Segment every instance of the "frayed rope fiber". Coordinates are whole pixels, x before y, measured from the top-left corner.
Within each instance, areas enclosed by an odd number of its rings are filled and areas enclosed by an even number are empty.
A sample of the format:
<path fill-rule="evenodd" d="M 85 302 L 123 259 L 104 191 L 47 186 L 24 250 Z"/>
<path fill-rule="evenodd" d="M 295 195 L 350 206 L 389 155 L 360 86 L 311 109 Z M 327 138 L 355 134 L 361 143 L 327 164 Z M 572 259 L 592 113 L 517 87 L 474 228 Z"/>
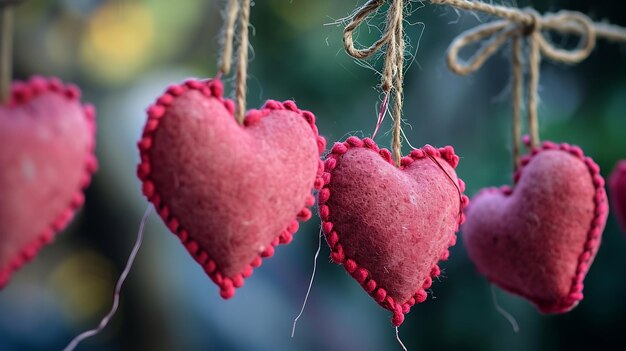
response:
<path fill-rule="evenodd" d="M 307 221 L 312 214 L 308 207 L 315 203 L 311 189 L 322 187 L 321 174 L 323 167 L 320 157 L 325 148 L 325 139 L 319 136 L 314 115 L 310 112 L 298 109 L 294 102 L 268 101 L 262 109 L 248 111 L 242 126 L 234 118 L 234 102 L 222 97 L 223 87 L 220 80 L 209 81 L 190 80 L 181 85 L 172 86 L 148 110 L 148 119 L 139 145 L 141 157 L 138 174 L 143 183 L 143 192 L 156 207 L 160 216 L 171 231 L 177 234 L 189 252 L 219 287 L 222 298 L 231 298 L 234 292 L 261 262 L 262 258 L 273 256 L 275 245 L 289 243 L 299 226 L 297 219 Z"/>
<path fill-rule="evenodd" d="M 455 168 L 459 160 L 451 147 L 437 149 L 428 145 L 421 149 L 413 150 L 410 155 L 402 158 L 400 168 L 395 167 L 390 151 L 384 149 L 380 150 L 373 140 L 351 137 L 342 143 L 336 143 L 325 162 L 324 187 L 318 194 L 319 211 L 326 239 L 331 249 L 331 257 L 334 262 L 342 264 L 348 273 L 383 307 L 393 312 L 392 322 L 396 327 L 403 323 L 404 316 L 414 304 L 423 302 L 426 298 L 426 291 L 440 272 L 437 262 L 448 259 L 449 253 L 448 248 L 456 243 L 455 233 L 464 216 L 458 211 L 468 204 L 467 197 L 458 193 L 464 191 L 464 183 L 456 177 Z"/>
<path fill-rule="evenodd" d="M 514 176 L 515 185 L 513 189 L 506 187 L 485 189 L 475 196 L 467 212 L 467 220 L 463 227 L 464 243 L 470 257 L 479 271 L 491 281 L 506 290 L 529 299 L 544 313 L 564 313 L 574 308 L 583 297 L 583 280 L 598 250 L 608 211 L 608 206 L 603 179 L 599 172 L 599 167 L 576 146 L 544 142 L 540 148 L 532 148 L 531 154 L 520 159 L 522 168 Z"/>

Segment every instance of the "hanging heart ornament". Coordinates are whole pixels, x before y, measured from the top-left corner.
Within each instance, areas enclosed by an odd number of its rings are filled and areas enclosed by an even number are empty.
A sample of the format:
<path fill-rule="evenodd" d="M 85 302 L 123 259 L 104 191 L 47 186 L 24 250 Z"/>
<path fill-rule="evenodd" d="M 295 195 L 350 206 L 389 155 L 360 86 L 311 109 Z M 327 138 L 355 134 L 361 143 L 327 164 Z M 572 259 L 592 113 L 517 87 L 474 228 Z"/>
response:
<path fill-rule="evenodd" d="M 479 271 L 491 281 L 509 292 L 525 297 L 536 305 L 543 313 L 564 313 L 574 308 L 583 297 L 583 281 L 594 259 L 599 247 L 608 212 L 608 204 L 603 179 L 595 162 L 590 158 L 585 156 L 580 148 L 572 145 L 544 142 L 541 147 L 532 148 L 530 154 L 521 159 L 521 168 L 514 176 L 514 187 L 488 188 L 476 195 L 467 211 L 467 220 L 463 227 L 464 242 L 470 257 Z"/>
<path fill-rule="evenodd" d="M 462 209 L 468 204 L 468 198 L 463 193 L 465 185 L 456 175 L 455 169 L 459 161 L 452 147 L 437 149 L 429 145 L 412 151 L 410 155 L 402 158 L 400 168 L 396 167 L 388 150 L 379 148 L 372 139 L 366 138 L 349 137 L 345 142 L 335 144 L 325 162 L 324 187 L 319 193 L 319 212 L 327 242 L 331 249 L 331 258 L 335 263 L 342 264 L 345 269 L 379 305 L 393 312 L 392 324 L 399 326 L 412 306 L 425 300 L 433 279 L 440 275 L 439 261 L 448 259 L 449 253 L 448 248 L 456 243 L 456 232 L 463 219 Z"/>
<path fill-rule="evenodd" d="M 243 125 L 238 124 L 233 115 L 234 103 L 222 97 L 223 87 L 221 81 L 214 79 L 206 81 L 192 80 L 170 87 L 148 110 L 148 119 L 139 145 L 141 161 L 138 167 L 138 175 L 143 184 L 143 192 L 153 204 L 169 229 L 179 237 L 189 252 L 218 286 L 222 298 L 230 298 L 251 274 L 254 268 L 261 265 L 262 258 L 272 256 L 276 245 L 289 243 L 299 226 L 298 219 L 306 222 L 312 215 L 308 207 L 314 204 L 312 189 L 321 187 L 321 174 L 323 166 L 319 156 L 325 148 L 325 141 L 318 133 L 313 113 L 298 109 L 293 101 L 280 102 L 268 101 L 261 110 L 248 110 Z"/>
<path fill-rule="evenodd" d="M 95 153 L 95 110 L 91 105 L 81 105 L 79 89 L 73 85 L 64 85 L 59 79 L 35 77 L 26 82 L 14 82 L 9 102 L 0 108 L 0 204 L 0 288 L 8 283 L 12 273 L 34 257 L 43 246 L 51 242 L 56 234 L 64 229 L 84 202 L 83 190 L 87 187 L 97 167 Z"/>

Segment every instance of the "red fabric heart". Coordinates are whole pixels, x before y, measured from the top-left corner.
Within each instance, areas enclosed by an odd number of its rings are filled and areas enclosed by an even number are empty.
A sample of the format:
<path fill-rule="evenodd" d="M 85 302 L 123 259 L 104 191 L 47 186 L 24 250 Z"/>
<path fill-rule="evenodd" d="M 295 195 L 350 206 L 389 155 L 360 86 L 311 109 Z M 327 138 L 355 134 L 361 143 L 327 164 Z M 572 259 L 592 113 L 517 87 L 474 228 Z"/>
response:
<path fill-rule="evenodd" d="M 615 215 L 622 226 L 623 231 L 626 233 L 626 159 L 619 162 L 609 178 L 609 186 L 611 197 L 611 204 Z"/>
<path fill-rule="evenodd" d="M 449 254 L 448 248 L 456 243 L 455 233 L 463 219 L 462 208 L 468 204 L 468 199 L 463 193 L 465 185 L 456 175 L 455 169 L 459 160 L 452 147 L 437 149 L 429 145 L 412 151 L 410 155 L 402 158 L 400 169 L 394 165 L 389 151 L 385 149 L 380 150 L 373 140 L 350 137 L 344 142 L 335 144 L 325 162 L 324 185 L 318 196 L 319 212 L 327 242 L 331 249 L 331 257 L 334 262 L 342 264 L 348 273 L 383 307 L 394 312 L 392 322 L 396 327 L 403 323 L 404 316 L 414 304 L 423 302 L 427 298 L 426 290 L 432 285 L 432 279 L 440 274 L 438 261 L 447 259 Z"/>
<path fill-rule="evenodd" d="M 82 190 L 89 184 L 97 163 L 94 153 L 95 141 L 95 111 L 92 106 L 81 106 L 79 89 L 72 85 L 65 85 L 56 78 L 47 79 L 36 77 L 27 82 L 14 82 L 10 99 L 6 106 L 0 106 L 0 238 L 0 287 L 7 284 L 13 272 L 35 256 L 42 246 L 51 242 L 56 233 L 64 229 L 84 200 Z"/>
<path fill-rule="evenodd" d="M 583 280 L 598 250 L 608 211 L 604 180 L 599 172 L 599 168 L 591 158 L 584 156 L 582 150 L 575 146 L 545 142 L 541 148 L 533 148 L 530 155 L 524 156 L 521 160 L 522 167 L 514 176 L 515 187 L 492 188 L 481 191 L 473 200 L 467 212 L 467 220 L 463 227 L 464 242 L 470 257 L 479 271 L 491 281 L 509 292 L 525 297 L 532 302 L 544 313 L 564 313 L 574 308 L 583 297 Z"/>
<path fill-rule="evenodd" d="M 272 256 L 276 245 L 289 243 L 299 226 L 296 218 L 306 222 L 311 216 L 311 212 L 307 207 L 313 205 L 315 200 L 311 193 L 313 186 L 321 187 L 321 173 L 324 168 L 319 156 L 325 148 L 325 139 L 319 136 L 312 112 L 299 110 L 293 101 L 284 102 L 268 101 L 262 110 L 248 110 L 243 127 L 233 117 L 234 103 L 222 97 L 223 88 L 220 80 L 202 81 L 191 80 L 182 85 L 172 86 L 148 110 L 148 119 L 139 146 L 141 158 L 137 173 L 143 184 L 143 192 L 155 206 L 169 229 L 179 237 L 190 253 L 219 287 L 221 296 L 226 299 L 232 297 L 236 288 L 242 287 L 244 279 L 250 276 L 254 267 L 261 265 L 262 258 Z"/>

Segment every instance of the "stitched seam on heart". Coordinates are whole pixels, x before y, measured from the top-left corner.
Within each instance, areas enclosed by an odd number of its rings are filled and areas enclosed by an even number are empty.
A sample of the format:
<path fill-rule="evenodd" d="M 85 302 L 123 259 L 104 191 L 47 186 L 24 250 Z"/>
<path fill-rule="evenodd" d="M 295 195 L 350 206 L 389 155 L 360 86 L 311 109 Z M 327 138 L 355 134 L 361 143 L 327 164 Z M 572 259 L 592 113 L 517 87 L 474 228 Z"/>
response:
<path fill-rule="evenodd" d="M 379 305 L 393 312 L 392 323 L 396 326 L 401 325 L 404 319 L 404 314 L 408 314 L 413 304 L 425 302 L 427 295 L 426 290 L 432 286 L 432 279 L 440 276 L 440 270 L 438 262 L 447 260 L 449 256 L 449 248 L 455 245 L 457 237 L 454 233 L 447 248 L 443 250 L 437 263 L 431 268 L 431 273 L 413 295 L 406 302 L 397 302 L 391 297 L 387 295 L 387 289 L 380 286 L 371 276 L 370 272 L 353 259 L 345 256 L 339 233 L 333 228 L 333 224 L 330 220 L 330 209 L 326 204 L 331 196 L 330 184 L 332 180 L 332 172 L 336 167 L 342 155 L 346 153 L 350 148 L 366 148 L 378 153 L 386 162 L 395 167 L 391 154 L 387 149 L 379 149 L 376 143 L 371 138 L 360 139 L 352 135 L 342 143 L 335 143 L 324 164 L 325 168 L 323 176 L 324 184 L 318 195 L 319 214 L 322 221 L 322 228 L 331 251 L 331 259 L 338 264 L 342 264 L 345 269 Z M 420 149 L 413 150 L 410 155 L 402 158 L 400 169 L 403 169 L 416 160 L 423 159 L 429 156 L 439 157 L 446 161 L 454 170 L 458 164 L 459 159 L 451 146 L 438 149 L 428 145 Z M 469 198 L 463 194 L 466 185 L 458 177 L 457 186 L 461 193 L 460 214 L 457 229 L 464 221 L 463 209 L 469 204 Z"/>
<path fill-rule="evenodd" d="M 189 80 L 179 85 L 172 85 L 147 110 L 148 117 L 142 137 L 138 144 L 141 160 L 138 166 L 137 174 L 142 183 L 142 190 L 144 194 L 154 205 L 160 215 L 172 233 L 178 236 L 185 247 L 191 255 L 203 268 L 207 274 L 220 288 L 220 295 L 226 299 L 230 298 L 234 295 L 235 289 L 243 286 L 244 280 L 252 275 L 253 269 L 260 266 L 263 258 L 272 256 L 277 245 L 290 243 L 299 226 L 298 220 L 305 222 L 313 216 L 309 207 L 314 205 L 316 199 L 311 193 L 305 200 L 305 204 L 294 220 L 282 231 L 278 234 L 267 248 L 250 262 L 241 272 L 229 277 L 225 277 L 213 258 L 203 249 L 197 241 L 189 237 L 189 233 L 182 227 L 178 218 L 171 214 L 168 206 L 157 192 L 151 177 L 151 165 L 149 153 L 151 149 L 153 137 L 159 126 L 160 121 L 175 98 L 191 90 L 199 91 L 207 98 L 214 98 L 221 102 L 232 116 L 234 109 L 234 104 L 232 100 L 223 98 L 223 87 L 219 78 L 205 81 Z M 319 135 L 314 116 L 311 112 L 299 109 L 293 101 L 280 102 L 269 99 L 260 110 L 252 109 L 247 112 L 244 121 L 244 127 L 255 124 L 274 110 L 286 110 L 294 112 L 301 116 L 310 126 L 315 138 L 320 156 L 324 152 L 326 145 L 325 139 Z M 320 190 L 324 183 L 321 178 L 323 170 L 323 162 L 319 160 L 317 173 L 312 189 Z"/>
<path fill-rule="evenodd" d="M 543 313 L 563 313 L 568 311 L 583 299 L 583 281 L 590 266 L 593 256 L 593 250 L 597 251 L 608 212 L 608 206 L 606 193 L 604 189 L 605 182 L 600 173 L 599 167 L 590 157 L 586 157 L 581 148 L 564 143 L 560 144 L 547 141 L 540 147 L 530 149 L 532 153 L 521 158 L 521 167 L 513 176 L 514 184 L 518 183 L 524 169 L 532 159 L 543 151 L 558 150 L 566 152 L 582 161 L 590 172 L 595 190 L 594 200 L 595 208 L 593 217 L 582 252 L 579 256 L 577 266 L 569 292 L 566 297 L 554 302 L 541 301 L 515 288 L 499 282 L 488 274 L 488 280 L 495 282 L 507 291 L 524 297 L 534 302 Z M 507 197 L 513 194 L 514 188 L 503 186 L 499 188 L 489 188 L 481 190 L 477 195 L 478 196 L 482 193 L 499 192 Z"/>
<path fill-rule="evenodd" d="M 9 281 L 12 273 L 34 258 L 44 245 L 49 244 L 57 233 L 63 230 L 73 218 L 75 213 L 84 203 L 84 196 L 83 192 L 91 182 L 91 178 L 97 169 L 98 165 L 95 155 L 95 110 L 92 105 L 86 104 L 81 106 L 91 134 L 88 141 L 91 143 L 87 145 L 88 152 L 85 163 L 83 175 L 78 188 L 67 206 L 36 238 L 21 249 L 14 258 L 10 259 L 8 265 L 0 271 L 0 288 L 4 287 Z M 80 103 L 80 89 L 72 84 L 65 84 L 58 78 L 47 78 L 36 76 L 26 82 L 14 81 L 11 90 L 11 96 L 7 105 L 9 109 L 18 107 L 45 93 L 57 94 L 72 102 Z"/>

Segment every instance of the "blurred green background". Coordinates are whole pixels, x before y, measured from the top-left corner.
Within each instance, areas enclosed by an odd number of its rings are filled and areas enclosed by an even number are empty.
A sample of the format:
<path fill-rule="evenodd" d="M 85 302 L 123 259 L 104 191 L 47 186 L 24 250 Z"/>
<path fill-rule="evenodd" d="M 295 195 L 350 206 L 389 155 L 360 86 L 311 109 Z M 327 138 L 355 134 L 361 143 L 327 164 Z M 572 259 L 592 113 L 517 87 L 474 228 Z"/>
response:
<path fill-rule="evenodd" d="M 212 77 L 215 73 L 223 1 L 107 0 L 29 0 L 16 10 L 15 78 L 24 79 L 35 74 L 54 75 L 82 86 L 84 99 L 95 104 L 98 111 L 98 156 L 101 166 L 87 192 L 86 205 L 67 229 L 32 262 L 14 275 L 10 284 L 0 294 L 0 350 L 60 350 L 75 334 L 95 326 L 110 307 L 113 287 L 131 249 L 146 202 L 134 173 L 139 154 L 135 146 L 146 118 L 144 110 L 168 85 L 192 77 Z M 149 219 L 144 244 L 123 291 L 121 309 L 104 333 L 83 343 L 81 350 L 399 350 L 387 311 L 380 308 L 341 268 L 329 262 L 327 246 L 323 245 L 313 289 L 294 339 L 290 338 L 292 321 L 300 308 L 309 280 L 319 227 L 317 216 L 302 226 L 293 243 L 278 250 L 230 301 L 223 301 L 211 281 L 154 213 Z M 488 282 L 476 273 L 459 240 L 426 302 L 413 308 L 399 332 L 409 350 L 534 350 L 623 349 L 626 342 L 626 279 L 624 260 L 626 240 L 610 216 L 600 252 L 586 279 L 585 298 L 578 307 L 566 315 L 544 316 L 526 301 L 496 289 L 498 303 L 517 318 L 521 330 L 516 334 L 495 308 Z M 446 48 L 455 35 L 489 18 L 411 1 L 413 12 L 405 25 L 410 44 L 405 85 L 405 130 L 411 144 L 453 145 L 462 159 L 457 173 L 468 185 L 467 195 L 474 195 L 481 187 L 511 183 L 509 57 L 506 48 L 477 73 L 463 78 L 448 72 L 444 62 Z M 376 73 L 355 63 L 342 49 L 342 25 L 332 24 L 348 15 L 365 0 L 270 0 L 254 2 L 251 20 L 253 27 L 248 106 L 259 107 L 265 99 L 295 99 L 301 108 L 312 110 L 330 144 L 349 135 L 370 136 L 376 123 L 376 107 L 381 98 Z M 542 139 L 579 144 L 608 174 L 617 160 L 626 157 L 626 46 L 601 41 L 589 59 L 574 67 L 544 62 L 542 66 L 540 118 Z M 626 7 L 618 0 L 579 1 L 551 0 L 509 4 L 534 7 L 543 12 L 570 9 L 626 26 Z M 371 44 L 380 34 L 380 18 L 358 32 L 358 42 Z M 389 146 L 390 118 L 376 138 L 380 145 Z M 227 93 L 232 96 L 232 77 L 226 77 Z M 380 70 L 381 57 L 370 62 Z M 556 37 L 557 43 L 571 44 L 570 40 Z"/>

